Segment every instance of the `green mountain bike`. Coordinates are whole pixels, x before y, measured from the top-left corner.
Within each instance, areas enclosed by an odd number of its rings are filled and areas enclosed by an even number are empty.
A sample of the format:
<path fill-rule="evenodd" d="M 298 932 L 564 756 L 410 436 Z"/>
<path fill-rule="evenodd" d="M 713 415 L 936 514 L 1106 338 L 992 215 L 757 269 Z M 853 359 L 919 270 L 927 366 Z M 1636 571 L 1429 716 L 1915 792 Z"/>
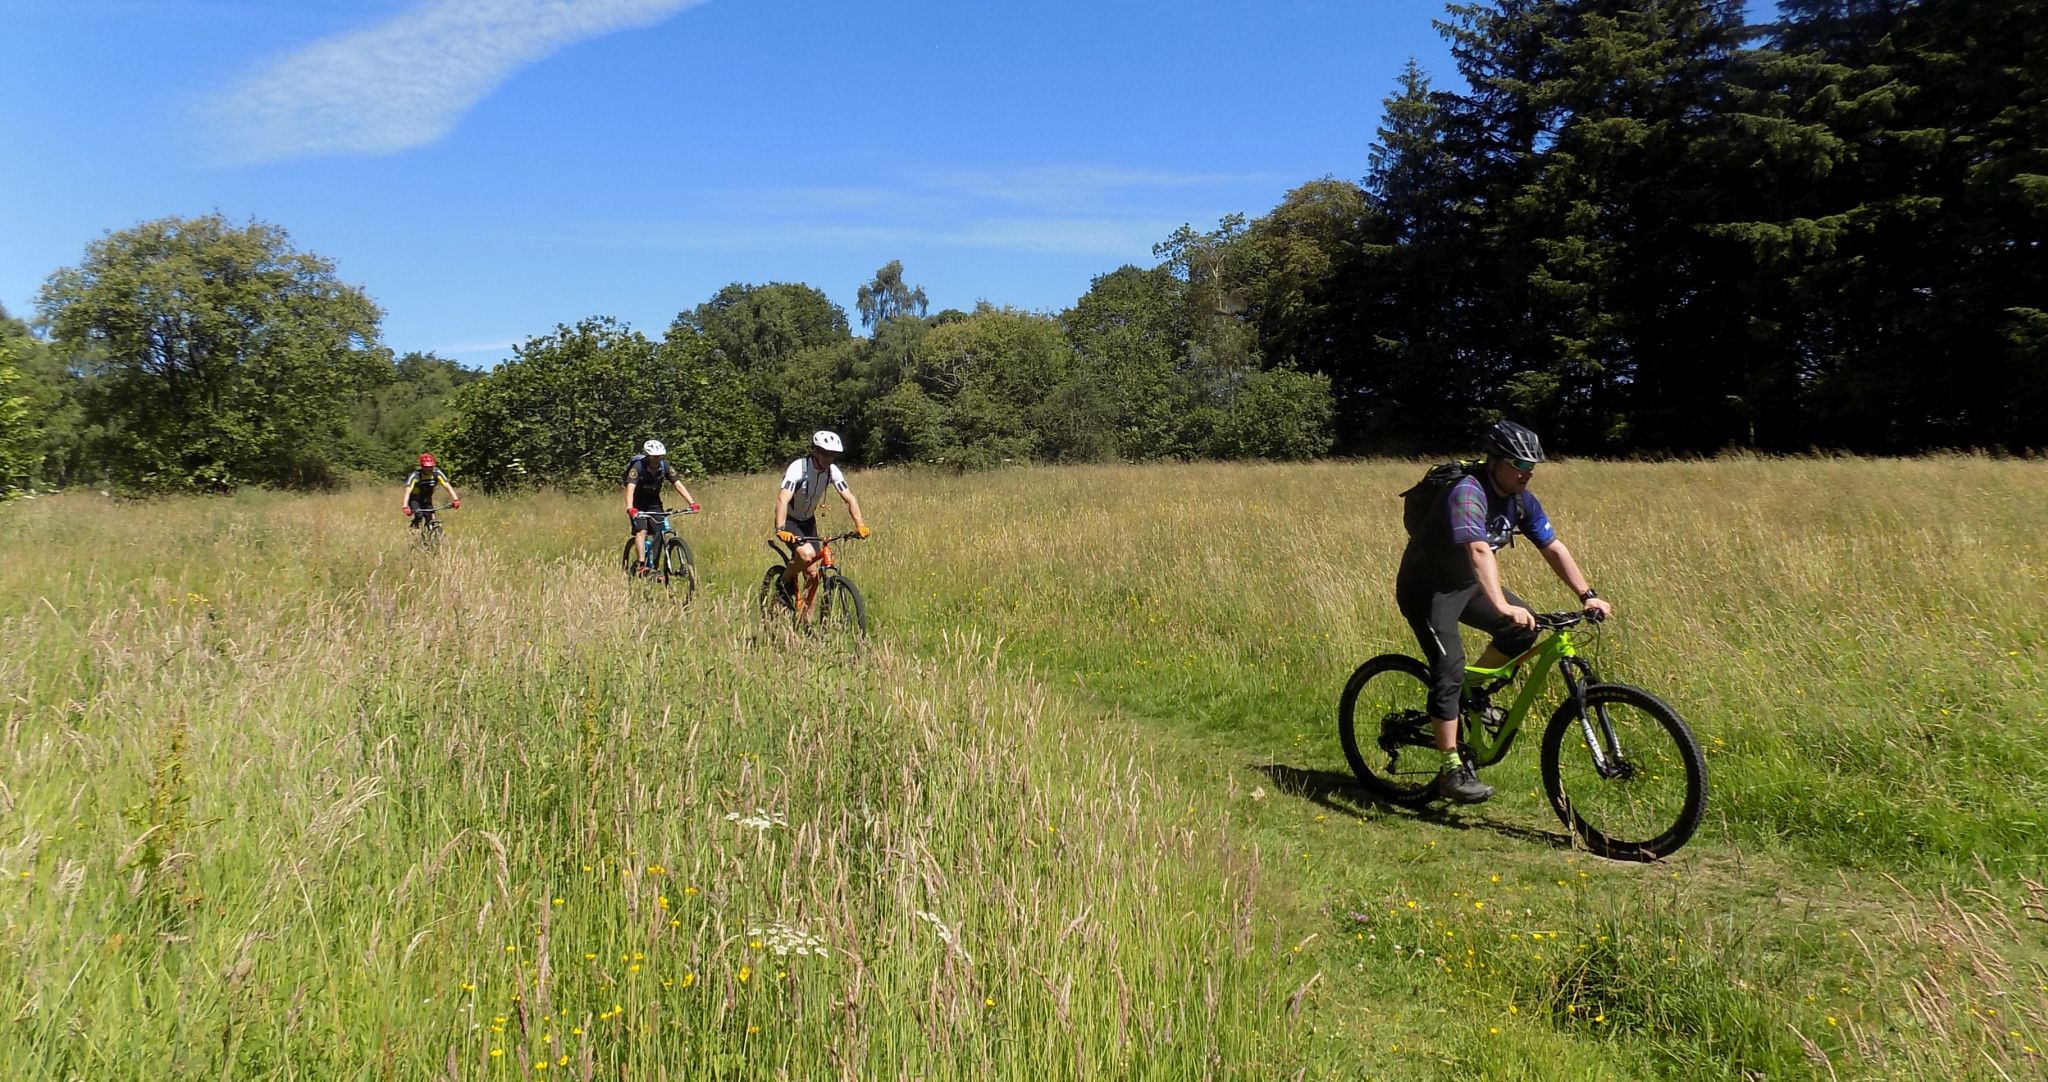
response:
<path fill-rule="evenodd" d="M 1674 852 L 1693 836 L 1704 814 L 1708 785 L 1703 754 L 1685 722 L 1671 707 L 1647 691 L 1628 685 L 1601 681 L 1579 653 L 1568 629 L 1589 618 L 1582 611 L 1538 614 L 1538 627 L 1550 632 L 1526 653 L 1499 668 L 1467 667 L 1462 702 L 1459 747 L 1474 768 L 1491 766 L 1505 757 L 1547 677 L 1555 670 L 1566 688 L 1563 700 L 1552 712 L 1541 741 L 1541 772 L 1544 789 L 1556 814 L 1590 851 L 1613 860 L 1651 861 Z M 1428 711 L 1429 669 L 1423 660 L 1389 653 L 1369 659 L 1352 674 L 1339 703 L 1339 738 L 1353 771 L 1368 790 L 1390 802 L 1417 807 L 1437 799 L 1435 779 L 1441 764 Z M 1526 662 L 1530 674 L 1505 710 L 1493 705 L 1490 697 L 1513 683 Z"/>

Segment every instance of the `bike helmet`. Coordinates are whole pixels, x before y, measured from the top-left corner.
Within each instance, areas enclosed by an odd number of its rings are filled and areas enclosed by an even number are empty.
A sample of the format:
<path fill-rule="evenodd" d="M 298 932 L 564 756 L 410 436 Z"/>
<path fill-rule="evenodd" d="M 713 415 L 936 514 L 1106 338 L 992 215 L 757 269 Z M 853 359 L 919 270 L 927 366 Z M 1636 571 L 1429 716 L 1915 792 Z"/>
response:
<path fill-rule="evenodd" d="M 436 467 L 436 460 L 434 455 L 430 453 L 422 453 L 419 457 L 419 464 L 422 469 L 431 469 Z"/>
<path fill-rule="evenodd" d="M 651 457 L 658 457 L 665 456 L 667 452 L 664 444 L 660 440 L 650 439 L 643 444 L 642 450 L 644 454 Z"/>
<path fill-rule="evenodd" d="M 833 453 L 843 453 L 844 448 L 841 438 L 834 432 L 827 430 L 820 430 L 814 433 L 812 440 L 812 446 L 819 449 Z"/>
<path fill-rule="evenodd" d="M 1486 443 L 1487 449 L 1491 454 L 1501 457 L 1537 463 L 1546 461 L 1538 435 L 1530 429 L 1514 422 L 1504 420 L 1497 423 L 1489 432 Z"/>

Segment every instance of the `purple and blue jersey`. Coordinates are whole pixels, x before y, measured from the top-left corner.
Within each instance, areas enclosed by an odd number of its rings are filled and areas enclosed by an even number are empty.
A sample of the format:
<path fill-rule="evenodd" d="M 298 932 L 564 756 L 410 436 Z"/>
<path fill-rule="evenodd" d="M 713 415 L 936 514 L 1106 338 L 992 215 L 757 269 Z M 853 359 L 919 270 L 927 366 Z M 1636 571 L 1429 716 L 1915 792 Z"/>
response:
<path fill-rule="evenodd" d="M 1409 542 L 1402 558 L 1398 582 L 1416 589 L 1458 589 L 1475 581 L 1465 546 L 1474 541 L 1483 541 L 1496 551 L 1508 544 L 1518 531 L 1542 548 L 1556 540 L 1556 532 L 1536 497 L 1525 490 L 1513 497 L 1496 495 L 1479 475 L 1467 475 L 1447 488 Z"/>

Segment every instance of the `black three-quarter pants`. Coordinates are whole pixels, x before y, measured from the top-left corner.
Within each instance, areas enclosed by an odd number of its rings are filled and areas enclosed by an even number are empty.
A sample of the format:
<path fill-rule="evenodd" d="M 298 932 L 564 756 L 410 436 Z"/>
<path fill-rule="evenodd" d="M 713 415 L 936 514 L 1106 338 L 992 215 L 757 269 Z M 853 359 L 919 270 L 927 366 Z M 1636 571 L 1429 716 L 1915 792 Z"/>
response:
<path fill-rule="evenodd" d="M 1400 613 L 1408 620 L 1431 670 L 1429 709 L 1432 718 L 1458 718 L 1466 655 L 1458 630 L 1460 624 L 1471 626 L 1491 636 L 1491 645 L 1512 658 L 1534 646 L 1540 632 L 1517 627 L 1510 617 L 1489 602 L 1477 582 L 1449 590 L 1397 581 L 1396 598 Z M 1504 598 L 1512 605 L 1527 607 L 1520 597 L 1503 589 Z"/>

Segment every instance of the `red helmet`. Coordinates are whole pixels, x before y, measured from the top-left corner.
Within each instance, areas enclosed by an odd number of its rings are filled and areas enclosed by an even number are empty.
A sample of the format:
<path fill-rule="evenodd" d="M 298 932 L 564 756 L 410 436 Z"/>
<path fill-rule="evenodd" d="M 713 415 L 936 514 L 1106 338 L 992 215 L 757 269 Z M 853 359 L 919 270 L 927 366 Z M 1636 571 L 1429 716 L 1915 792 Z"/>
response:
<path fill-rule="evenodd" d="M 422 468 L 430 469 L 436 467 L 436 460 L 434 455 L 430 453 L 422 453 L 419 459 L 419 463 Z"/>

